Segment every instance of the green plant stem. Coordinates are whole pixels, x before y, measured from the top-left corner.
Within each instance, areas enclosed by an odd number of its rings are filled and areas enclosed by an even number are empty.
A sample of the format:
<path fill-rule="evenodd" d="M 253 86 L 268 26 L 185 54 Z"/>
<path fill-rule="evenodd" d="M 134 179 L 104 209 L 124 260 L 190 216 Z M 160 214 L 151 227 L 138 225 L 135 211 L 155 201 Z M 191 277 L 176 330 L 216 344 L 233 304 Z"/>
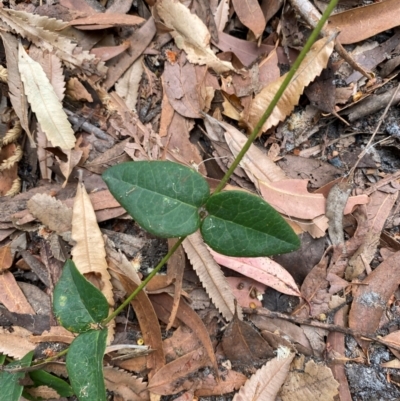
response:
<path fill-rule="evenodd" d="M 292 66 L 268 107 L 254 128 L 247 141 L 239 153 L 213 193 L 214 194 L 219 193 L 223 189 L 236 168 L 237 168 L 240 162 L 261 130 L 264 124 L 270 116 L 299 67 L 302 62 L 316 40 L 322 28 L 338 2 L 338 0 L 331 0 L 321 18 L 311 34 L 302 50 Z"/>
<path fill-rule="evenodd" d="M 107 324 L 119 314 L 136 296 L 149 282 L 158 272 L 162 267 L 169 259 L 175 252 L 185 239 L 187 237 L 181 237 L 174 245 L 164 257 L 153 270 L 146 278 L 117 309 L 104 320 L 100 323 L 103 327 Z"/>

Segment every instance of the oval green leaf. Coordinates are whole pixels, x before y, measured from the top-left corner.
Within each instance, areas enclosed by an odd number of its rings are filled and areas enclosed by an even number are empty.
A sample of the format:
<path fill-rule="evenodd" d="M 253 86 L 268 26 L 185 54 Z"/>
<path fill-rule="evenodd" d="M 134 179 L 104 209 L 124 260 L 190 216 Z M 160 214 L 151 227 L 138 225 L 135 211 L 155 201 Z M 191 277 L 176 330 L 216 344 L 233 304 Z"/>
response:
<path fill-rule="evenodd" d="M 201 232 L 205 242 L 213 249 L 222 254 L 239 257 L 253 257 L 266 256 L 294 251 L 301 245 L 299 239 L 292 229 L 276 210 L 260 198 L 243 191 L 227 191 L 210 196 L 205 206 L 209 214 L 203 221 L 201 227 Z"/>
<path fill-rule="evenodd" d="M 66 365 L 71 385 L 73 390 L 79 401 L 106 401 L 106 393 L 103 372 L 103 359 L 106 346 L 107 333 L 107 329 L 101 330 L 91 330 L 76 337 L 72 343 L 69 349 L 66 360 Z"/>
<path fill-rule="evenodd" d="M 0 371 L 0 401 L 18 401 L 21 396 L 23 391 L 23 387 L 18 383 L 25 377 L 25 372 L 19 372 L 11 373 L 4 371 Z M 12 362 L 7 365 L 7 368 L 13 368 L 26 367 L 30 366 L 33 356 L 33 350 L 27 354 L 21 359 L 17 361 Z"/>
<path fill-rule="evenodd" d="M 207 182 L 201 175 L 192 169 L 170 161 L 142 161 L 125 163 L 109 168 L 102 176 L 113 196 L 136 221 L 146 230 L 154 235 L 165 238 L 186 236 L 196 231 L 200 225 L 200 220 L 198 212 L 198 208 L 205 203 L 210 194 Z"/>
<path fill-rule="evenodd" d="M 82 333 L 90 329 L 107 317 L 109 308 L 108 303 L 104 295 L 79 272 L 72 260 L 67 260 L 63 269 L 62 275 L 55 288 L 54 293 L 53 307 L 54 313 L 60 324 L 68 330 L 74 332 Z"/>
<path fill-rule="evenodd" d="M 43 370 L 37 370 L 29 373 L 29 375 L 33 382 L 35 387 L 38 387 L 43 385 L 54 389 L 60 396 L 65 397 L 69 397 L 74 394 L 72 389 L 70 385 L 65 381 Z"/>

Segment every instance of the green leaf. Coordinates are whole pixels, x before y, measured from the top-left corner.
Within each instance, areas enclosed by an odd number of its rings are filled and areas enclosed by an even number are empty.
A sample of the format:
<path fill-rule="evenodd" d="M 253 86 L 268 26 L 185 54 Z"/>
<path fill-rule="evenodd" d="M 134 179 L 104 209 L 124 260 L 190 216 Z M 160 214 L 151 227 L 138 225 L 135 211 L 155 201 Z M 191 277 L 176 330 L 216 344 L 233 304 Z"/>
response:
<path fill-rule="evenodd" d="M 275 209 L 260 198 L 243 191 L 227 191 L 211 196 L 205 206 L 209 214 L 202 223 L 201 232 L 206 243 L 217 252 L 230 256 L 245 257 L 251 257 L 266 256 L 290 252 L 300 247 L 300 240 L 291 228 Z"/>
<path fill-rule="evenodd" d="M 113 196 L 142 227 L 154 235 L 165 238 L 186 236 L 194 232 L 199 228 L 200 222 L 198 208 L 206 201 L 210 194 L 207 182 L 201 175 L 192 169 L 170 161 L 142 161 L 125 163 L 109 168 L 102 176 Z"/>
<path fill-rule="evenodd" d="M 47 386 L 57 391 L 58 394 L 63 397 L 68 397 L 74 395 L 73 391 L 71 387 L 68 383 L 61 379 L 43 370 L 37 370 L 29 373 L 30 377 L 34 383 L 35 387 L 41 386 L 42 385 Z"/>
<path fill-rule="evenodd" d="M 93 327 L 107 317 L 109 308 L 107 300 L 101 292 L 94 286 L 78 271 L 72 260 L 67 260 L 63 269 L 62 275 L 55 288 L 53 306 L 54 313 L 61 325 L 70 331 L 81 333 L 86 331 Z"/>
<path fill-rule="evenodd" d="M 11 373 L 4 371 L 0 371 L 0 401 L 18 401 L 20 398 L 24 387 L 19 384 L 19 381 L 24 378 L 26 372 L 19 372 Z M 13 368 L 26 367 L 30 366 L 33 356 L 33 350 L 27 354 L 21 359 L 17 361 L 12 362 L 7 365 L 7 368 Z"/>
<path fill-rule="evenodd" d="M 106 346 L 107 333 L 107 329 L 100 330 L 92 330 L 79 335 L 72 343 L 69 349 L 66 360 L 66 365 L 70 381 L 75 394 L 80 401 L 106 401 L 106 393 L 103 372 L 103 358 Z"/>

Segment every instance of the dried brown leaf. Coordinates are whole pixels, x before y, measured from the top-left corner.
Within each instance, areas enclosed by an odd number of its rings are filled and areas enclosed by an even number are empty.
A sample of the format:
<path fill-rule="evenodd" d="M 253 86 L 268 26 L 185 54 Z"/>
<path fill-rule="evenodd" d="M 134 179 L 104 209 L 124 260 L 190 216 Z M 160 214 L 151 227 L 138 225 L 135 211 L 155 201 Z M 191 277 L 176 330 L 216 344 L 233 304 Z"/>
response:
<path fill-rule="evenodd" d="M 10 312 L 14 312 L 24 314 L 30 314 L 34 315 L 35 312 L 27 300 L 17 283 L 13 274 L 8 271 L 4 271 L 0 276 L 0 301 Z"/>
<path fill-rule="evenodd" d="M 284 356 L 279 356 L 268 362 L 253 375 L 251 377 L 234 397 L 232 401 L 245 401 L 249 400 L 256 401 L 275 401 L 277 395 L 289 372 L 290 365 L 295 355 L 288 350 L 280 351 L 277 352 L 284 352 Z"/>
<path fill-rule="evenodd" d="M 216 357 L 214 353 L 214 349 L 210 339 L 210 337 L 204 324 L 200 318 L 195 311 L 182 300 L 180 301 L 177 313 L 177 318 L 180 320 L 190 328 L 192 329 L 201 342 L 208 357 L 209 362 L 216 372 L 218 371 Z M 173 304 L 173 298 L 167 294 L 164 293 L 160 294 L 151 296 L 151 301 L 160 305 L 171 313 Z"/>
<path fill-rule="evenodd" d="M 53 231 L 60 235 L 68 231 L 71 231 L 72 217 L 72 210 L 62 203 L 62 202 L 47 194 L 35 194 L 27 203 L 27 207 L 31 214 L 36 217 L 39 221 Z"/>
<path fill-rule="evenodd" d="M 147 391 L 145 391 L 147 387 L 147 383 L 143 382 L 143 379 L 132 375 L 130 373 L 110 367 L 106 367 L 103 369 L 106 388 L 111 391 L 117 394 L 125 400 L 134 401 L 144 401 L 149 399 Z"/>
<path fill-rule="evenodd" d="M 138 98 L 139 85 L 141 80 L 144 69 L 143 66 L 143 57 L 141 56 L 132 64 L 119 80 L 115 83 L 115 89 L 117 93 L 125 102 L 129 109 L 135 111 Z"/>
<path fill-rule="evenodd" d="M 239 389 L 247 380 L 246 376 L 241 373 L 237 372 L 233 370 L 228 370 L 220 373 L 220 378 L 221 378 L 218 382 L 213 375 L 208 375 L 199 385 L 197 390 L 195 390 L 195 395 L 199 397 L 219 396 Z"/>
<path fill-rule="evenodd" d="M 21 327 L 13 326 L 13 331 L 10 333 L 8 329 L 0 328 L 0 351 L 2 353 L 19 359 L 26 355 L 29 352 L 34 350 L 36 346 L 33 342 L 30 341 L 29 337 L 31 334 L 29 331 Z"/>
<path fill-rule="evenodd" d="M 103 29 L 116 26 L 128 26 L 137 25 L 144 22 L 146 20 L 138 16 L 125 14 L 106 12 L 108 13 L 96 13 L 88 17 L 82 18 L 78 18 L 68 22 L 67 26 L 75 26 L 80 29 L 88 29 L 92 30 L 99 29 Z"/>
<path fill-rule="evenodd" d="M 182 244 L 194 269 L 199 277 L 204 287 L 214 304 L 226 320 L 231 320 L 234 314 L 235 308 L 234 303 L 235 299 L 231 291 L 219 266 L 210 254 L 199 233 L 197 232 L 188 236 Z M 240 309 L 239 314 L 239 318 L 243 318 Z"/>
<path fill-rule="evenodd" d="M 166 365 L 153 376 L 149 382 L 148 389 L 155 394 L 166 395 L 175 394 L 184 390 L 194 389 L 200 380 L 191 378 L 190 374 L 202 368 L 211 364 L 207 352 L 201 347 L 181 357 Z"/>
<path fill-rule="evenodd" d="M 10 99 L 13 108 L 19 119 L 22 127 L 28 135 L 32 147 L 35 148 L 36 146 L 29 128 L 28 111 L 28 103 L 25 95 L 22 80 L 18 68 L 18 42 L 14 35 L 3 31 L 0 33 L 3 43 L 7 60 L 8 83 Z"/>
<path fill-rule="evenodd" d="M 244 1 L 240 0 L 232 0 L 233 5 L 236 13 L 240 21 L 248 28 L 253 32 L 255 39 L 258 39 L 263 33 L 265 28 L 266 22 L 263 13 L 259 4 L 257 0 L 248 0 Z"/>
<path fill-rule="evenodd" d="M 362 285 L 353 286 L 353 301 L 349 315 L 349 327 L 360 332 L 367 333 L 374 333 L 379 326 L 379 323 L 387 303 L 400 283 L 400 271 L 398 267 L 400 262 L 400 252 L 396 252 L 377 267 L 367 278 L 362 281 Z M 358 340 L 364 349 L 368 347 L 369 342 L 364 340 Z"/>
<path fill-rule="evenodd" d="M 278 102 L 272 114 L 264 124 L 261 131 L 264 132 L 286 118 L 293 110 L 298 103 L 300 97 L 305 87 L 319 75 L 326 66 L 333 49 L 334 44 L 333 37 L 321 39 L 315 43 L 307 54 L 283 95 Z M 248 124 L 250 131 L 256 125 L 272 100 L 286 76 L 284 74 L 280 79 L 264 88 L 252 101 L 248 117 L 243 122 Z M 243 113 L 241 117 L 245 117 Z"/>
<path fill-rule="evenodd" d="M 400 3 L 396 0 L 387 0 L 383 2 L 370 4 L 366 6 L 354 8 L 331 16 L 329 19 L 329 26 L 333 28 L 337 28 L 340 33 L 337 39 L 343 44 L 349 44 L 362 41 L 384 31 L 395 27 L 399 25 L 398 16 L 400 12 Z"/>
<path fill-rule="evenodd" d="M 165 365 L 165 358 L 163 350 L 160 326 L 156 314 L 147 294 L 142 290 L 131 302 L 133 308 L 137 317 L 142 333 L 143 339 L 145 344 L 150 346 L 154 351 L 147 356 L 147 366 L 150 370 L 149 377 L 152 377 L 158 373 Z M 131 294 L 138 286 L 128 277 L 120 273 L 116 273 L 121 283 L 128 294 Z"/>
<path fill-rule="evenodd" d="M 308 401 L 312 399 L 314 401 L 334 401 L 335 397 L 337 396 L 339 383 L 333 378 L 332 371 L 327 367 L 310 360 L 305 365 L 304 370 L 295 370 L 291 371 L 279 395 L 283 401 Z"/>
<path fill-rule="evenodd" d="M 11 248 L 9 245 L 5 245 L 0 248 L 0 273 L 1 273 L 8 269 L 12 266 L 13 260 L 13 256 L 11 252 Z"/>
<path fill-rule="evenodd" d="M 59 166 L 61 171 L 65 178 L 65 180 L 63 184 L 62 185 L 63 188 L 67 185 L 69 177 L 75 167 L 77 166 L 81 159 L 83 154 L 83 150 L 69 149 L 64 151 L 67 157 L 67 161 L 65 162 L 60 159 L 56 158 L 58 159 Z"/>
<path fill-rule="evenodd" d="M 208 66 L 218 73 L 226 72 L 234 69 L 230 62 L 222 61 L 215 56 L 210 47 L 210 34 L 204 24 L 198 16 L 191 13 L 189 9 L 176 0 L 162 0 L 157 2 L 156 7 L 158 13 L 163 20 L 165 24 L 171 31 L 170 33 L 173 37 L 178 48 L 186 51 L 188 60 L 192 63 Z"/>

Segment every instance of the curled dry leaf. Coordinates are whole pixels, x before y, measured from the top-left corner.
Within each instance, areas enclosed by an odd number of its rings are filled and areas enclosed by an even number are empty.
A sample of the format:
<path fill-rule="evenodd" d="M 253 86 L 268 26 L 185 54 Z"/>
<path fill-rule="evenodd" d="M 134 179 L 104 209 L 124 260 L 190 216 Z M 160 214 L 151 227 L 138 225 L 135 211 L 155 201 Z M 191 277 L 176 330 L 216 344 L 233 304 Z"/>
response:
<path fill-rule="evenodd" d="M 301 294 L 292 276 L 280 265 L 269 258 L 265 257 L 245 258 L 225 256 L 216 252 L 209 248 L 209 252 L 217 263 L 240 273 L 273 288 L 278 291 L 286 294 L 300 297 Z"/>
<path fill-rule="evenodd" d="M 0 352 L 9 356 L 17 358 L 21 358 L 31 351 L 36 348 L 36 344 L 32 343 L 29 338 L 31 334 L 30 331 L 18 326 L 14 326 L 11 334 L 8 329 L 0 328 Z"/>
<path fill-rule="evenodd" d="M 294 108 L 298 103 L 300 97 L 303 92 L 304 88 L 317 77 L 326 66 L 334 46 L 334 41 L 332 37 L 321 39 L 315 43 L 307 54 L 283 95 L 278 102 L 272 114 L 264 124 L 260 133 L 266 131 L 270 128 L 276 125 L 292 112 Z M 255 126 L 271 102 L 286 76 L 285 73 L 282 77 L 266 87 L 254 98 L 251 104 L 248 119 L 242 122 L 247 125 L 251 131 Z M 245 114 L 242 113 L 242 119 Z"/>
<path fill-rule="evenodd" d="M 234 397 L 232 401 L 246 401 L 250 400 L 255 401 L 275 401 L 277 395 L 289 372 L 290 365 L 295 355 L 294 353 L 290 353 L 288 349 L 283 349 L 284 355 L 275 358 L 268 362 L 253 375 L 251 377 Z"/>
<path fill-rule="evenodd" d="M 189 9 L 176 0 L 159 0 L 156 5 L 157 12 L 164 22 L 167 27 L 171 30 L 170 34 L 172 35 L 178 48 L 183 49 L 187 54 L 188 60 L 193 63 L 202 65 L 206 65 L 218 73 L 226 72 L 234 69 L 231 63 L 219 60 L 210 48 L 210 34 L 207 28 L 198 16 L 191 13 Z"/>
<path fill-rule="evenodd" d="M 199 232 L 196 232 L 186 238 L 182 244 L 194 269 L 199 277 L 202 284 L 214 304 L 220 312 L 227 320 L 231 320 L 235 312 L 234 296 L 219 266 L 210 254 Z M 241 308 L 238 312 L 240 320 L 243 318 Z"/>
<path fill-rule="evenodd" d="M 58 146 L 63 149 L 70 149 L 74 147 L 76 139 L 74 133 L 65 113 L 62 108 L 62 105 L 40 64 L 34 61 L 26 52 L 21 43 L 19 46 L 19 61 L 18 66 L 21 74 L 21 78 L 24 83 L 24 90 L 33 111 L 34 111 L 43 131 L 54 146 Z"/>

